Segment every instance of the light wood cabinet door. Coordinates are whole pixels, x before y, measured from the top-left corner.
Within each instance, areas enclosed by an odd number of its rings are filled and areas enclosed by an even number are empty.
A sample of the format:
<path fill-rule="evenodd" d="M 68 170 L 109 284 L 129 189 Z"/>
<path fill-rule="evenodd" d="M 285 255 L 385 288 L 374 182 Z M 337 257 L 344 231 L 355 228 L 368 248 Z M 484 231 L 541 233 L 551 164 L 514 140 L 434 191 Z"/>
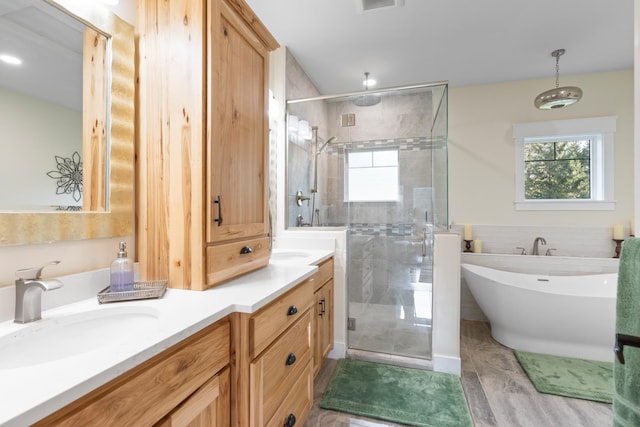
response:
<path fill-rule="evenodd" d="M 314 320 L 313 322 L 314 356 L 313 370 L 314 376 L 318 374 L 324 360 L 329 352 L 333 347 L 333 315 L 333 306 L 334 288 L 333 279 L 329 279 L 314 295 Z"/>
<path fill-rule="evenodd" d="M 169 279 L 169 287 L 203 290 L 238 276 L 268 265 L 270 251 L 245 244 L 249 249 L 232 253 L 235 243 L 247 241 L 264 241 L 269 231 L 267 182 L 268 124 L 268 53 L 278 47 L 277 42 L 243 0 L 138 0 L 136 32 L 139 43 L 138 91 L 137 192 L 137 253 L 143 279 Z M 211 247 L 222 244 L 232 245 L 211 254 Z M 220 268 L 228 259 L 232 257 L 229 269 Z"/>
<path fill-rule="evenodd" d="M 211 2 L 210 19 L 212 29 L 209 57 L 210 75 L 210 153 L 210 200 L 209 243 L 215 243 L 268 234 L 268 212 L 266 175 L 268 150 L 268 50 L 256 34 L 227 2 L 223 0 Z"/>
<path fill-rule="evenodd" d="M 162 421 L 155 426 L 157 427 L 226 427 L 230 425 L 230 396 L 229 369 L 228 367 L 207 382 Z"/>

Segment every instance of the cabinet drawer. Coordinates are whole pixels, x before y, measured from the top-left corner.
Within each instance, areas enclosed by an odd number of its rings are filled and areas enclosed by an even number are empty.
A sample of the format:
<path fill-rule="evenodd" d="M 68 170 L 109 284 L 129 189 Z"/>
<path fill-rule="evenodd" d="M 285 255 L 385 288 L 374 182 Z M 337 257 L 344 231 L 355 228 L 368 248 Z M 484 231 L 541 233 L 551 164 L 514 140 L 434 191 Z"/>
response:
<path fill-rule="evenodd" d="M 212 286 L 265 266 L 269 263 L 270 248 L 269 237 L 252 239 L 206 247 L 206 269 L 207 285 Z"/>
<path fill-rule="evenodd" d="M 36 424 L 39 426 L 122 425 L 124 419 L 130 425 L 151 425 L 162 418 L 190 395 L 215 373 L 219 371 L 229 363 L 230 351 L 230 327 L 228 319 L 224 319 L 176 345 L 119 377 L 49 417 Z"/>
<path fill-rule="evenodd" d="M 252 359 L 259 355 L 267 347 L 285 330 L 303 315 L 307 309 L 311 306 L 313 298 L 313 279 L 308 279 L 252 316 L 249 321 L 250 357 Z"/>
<path fill-rule="evenodd" d="M 312 364 L 308 363 L 305 370 L 288 394 L 273 416 L 266 425 L 268 427 L 279 427 L 285 425 L 294 417 L 296 426 L 303 426 L 313 402 L 313 387 Z"/>
<path fill-rule="evenodd" d="M 316 291 L 334 275 L 334 261 L 332 257 L 322 263 L 318 266 L 318 270 L 314 276 L 314 291 Z"/>
<path fill-rule="evenodd" d="M 264 425 L 265 421 L 271 418 L 288 393 L 305 373 L 306 368 L 312 357 L 310 338 L 311 318 L 311 310 L 307 310 L 300 319 L 286 331 L 257 359 L 251 365 L 251 387 L 254 405 L 253 412 L 256 416 L 256 425 Z"/>

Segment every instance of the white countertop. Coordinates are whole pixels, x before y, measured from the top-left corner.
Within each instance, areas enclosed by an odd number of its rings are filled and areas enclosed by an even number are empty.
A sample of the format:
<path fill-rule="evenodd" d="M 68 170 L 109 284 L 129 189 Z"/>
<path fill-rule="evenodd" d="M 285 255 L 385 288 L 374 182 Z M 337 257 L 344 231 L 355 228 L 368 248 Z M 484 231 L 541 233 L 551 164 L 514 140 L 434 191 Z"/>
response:
<path fill-rule="evenodd" d="M 21 426 L 28 425 L 54 412 L 211 324 L 234 312 L 253 313 L 294 287 L 317 271 L 317 264 L 333 256 L 333 250 L 281 250 L 275 249 L 269 266 L 206 291 L 189 291 L 169 288 L 163 298 L 113 303 L 100 305 L 96 297 L 44 311 L 41 320 L 23 326 L 10 321 L 0 323 L 0 338 L 14 334 L 37 323 L 44 327 L 79 313 L 113 309 L 152 312 L 155 320 L 144 322 L 144 326 L 120 339 L 111 340 L 95 350 L 72 355 L 49 362 L 9 369 L 0 367 L 0 426 Z M 131 324 L 129 329 L 135 330 L 136 324 Z M 3 355 L 0 348 L 0 362 Z"/>

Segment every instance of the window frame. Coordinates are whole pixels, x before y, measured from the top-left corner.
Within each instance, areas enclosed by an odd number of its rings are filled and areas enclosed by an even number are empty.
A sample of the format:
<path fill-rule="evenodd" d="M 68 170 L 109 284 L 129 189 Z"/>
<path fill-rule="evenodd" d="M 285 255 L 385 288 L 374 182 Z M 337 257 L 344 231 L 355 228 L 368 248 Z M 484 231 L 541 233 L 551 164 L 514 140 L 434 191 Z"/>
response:
<path fill-rule="evenodd" d="M 601 117 L 524 123 L 513 124 L 513 136 L 515 143 L 515 210 L 521 210 L 615 210 L 614 189 L 614 134 L 616 130 L 617 116 Z M 525 161 L 524 147 L 527 142 L 549 142 L 553 140 L 573 139 L 582 137 L 592 138 L 591 157 L 591 172 L 590 176 L 592 189 L 590 199 L 525 199 L 525 181 L 524 177 Z"/>
<path fill-rule="evenodd" d="M 396 147 L 377 147 L 375 148 L 361 148 L 345 150 L 345 154 L 344 158 L 345 166 L 344 171 L 345 173 L 343 197 L 345 203 L 398 203 L 400 200 L 400 191 L 399 187 L 400 183 L 400 150 Z M 396 176 L 396 182 L 395 199 L 359 200 L 352 200 L 349 189 L 351 178 L 351 170 L 366 169 L 371 169 L 384 168 L 395 168 Z M 374 152 L 379 152 L 384 151 L 395 152 L 397 161 L 395 166 L 376 166 L 372 164 L 370 167 L 350 167 L 349 158 L 350 154 L 366 153 L 370 153 L 373 162 Z"/>

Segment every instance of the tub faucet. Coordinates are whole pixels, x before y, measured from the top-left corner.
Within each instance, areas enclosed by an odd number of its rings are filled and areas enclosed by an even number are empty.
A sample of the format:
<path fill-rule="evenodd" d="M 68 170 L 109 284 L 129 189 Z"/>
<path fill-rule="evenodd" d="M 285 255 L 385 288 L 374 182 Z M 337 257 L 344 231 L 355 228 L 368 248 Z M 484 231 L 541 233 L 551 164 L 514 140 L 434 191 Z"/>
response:
<path fill-rule="evenodd" d="M 296 226 L 299 227 L 308 227 L 312 225 L 311 223 L 308 223 L 304 221 L 304 217 L 302 215 L 298 215 L 296 219 Z"/>
<path fill-rule="evenodd" d="M 22 269 L 15 271 L 18 278 L 15 282 L 16 289 L 15 310 L 15 317 L 14 321 L 17 323 L 27 323 L 41 319 L 41 310 L 42 312 L 41 298 L 42 292 L 61 288 L 64 285 L 58 279 L 41 279 L 42 270 L 48 265 L 55 265 L 61 261 L 53 261 L 41 267 Z"/>
<path fill-rule="evenodd" d="M 541 237 L 536 237 L 534 240 L 534 242 L 532 251 L 532 255 L 539 255 L 539 250 L 538 246 L 540 242 L 542 245 L 546 245 L 547 243 L 545 239 Z"/>

